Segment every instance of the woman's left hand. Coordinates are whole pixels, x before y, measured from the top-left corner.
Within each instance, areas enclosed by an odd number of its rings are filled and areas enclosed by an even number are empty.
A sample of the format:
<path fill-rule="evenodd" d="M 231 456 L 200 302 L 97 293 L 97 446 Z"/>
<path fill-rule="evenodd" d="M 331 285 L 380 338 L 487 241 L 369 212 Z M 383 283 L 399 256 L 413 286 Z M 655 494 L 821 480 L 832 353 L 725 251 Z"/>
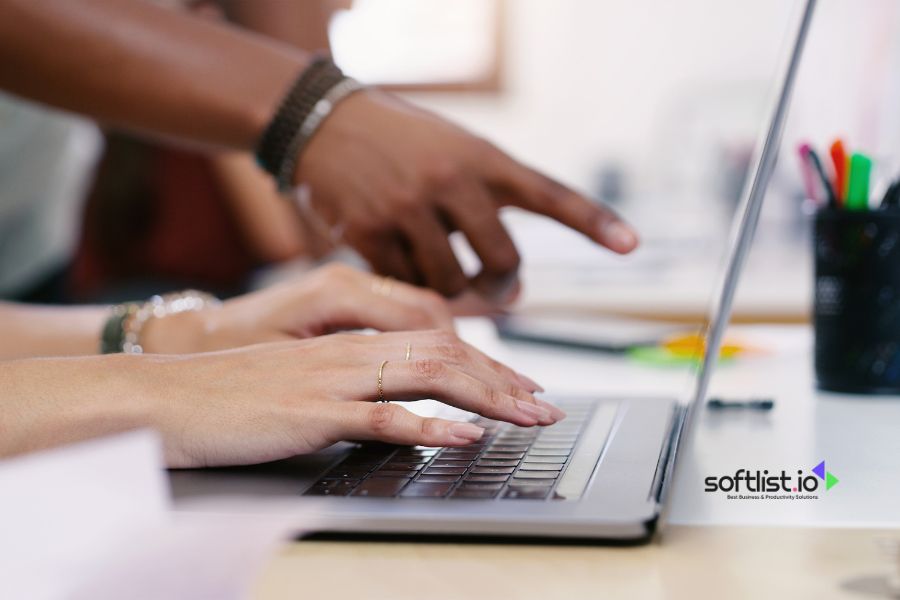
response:
<path fill-rule="evenodd" d="M 435 292 L 335 264 L 326 266 L 297 281 L 288 282 L 226 301 L 222 306 L 150 320 L 145 327 L 142 340 L 145 352 L 172 354 L 214 351 L 264 342 L 313 337 L 350 329 L 371 328 L 383 331 L 426 329 L 453 329 L 452 316 L 448 303 Z"/>

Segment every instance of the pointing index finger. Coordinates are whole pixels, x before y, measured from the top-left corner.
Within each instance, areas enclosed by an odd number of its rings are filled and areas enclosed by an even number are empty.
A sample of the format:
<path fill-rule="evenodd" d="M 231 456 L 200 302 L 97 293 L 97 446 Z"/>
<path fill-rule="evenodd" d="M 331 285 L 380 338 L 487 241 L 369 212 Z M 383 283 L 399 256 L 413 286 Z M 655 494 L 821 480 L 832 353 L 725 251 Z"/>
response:
<path fill-rule="evenodd" d="M 636 231 L 609 208 L 594 202 L 561 184 L 517 162 L 496 149 L 491 160 L 485 162 L 489 171 L 488 177 L 498 187 L 506 192 L 506 203 L 549 217 L 585 235 L 596 242 L 618 253 L 625 254 L 636 248 L 639 242 Z"/>

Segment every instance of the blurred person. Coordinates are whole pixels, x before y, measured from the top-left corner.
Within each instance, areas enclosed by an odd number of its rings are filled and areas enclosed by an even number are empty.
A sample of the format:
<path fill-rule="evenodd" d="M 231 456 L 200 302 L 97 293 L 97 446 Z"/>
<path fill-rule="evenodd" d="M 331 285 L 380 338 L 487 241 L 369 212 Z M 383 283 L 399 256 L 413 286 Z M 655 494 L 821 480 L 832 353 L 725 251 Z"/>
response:
<path fill-rule="evenodd" d="M 305 217 L 297 205 L 281 196 L 271 180 L 246 152 L 204 152 L 198 149 L 175 147 L 112 130 L 106 133 L 105 148 L 85 209 L 81 240 L 68 279 L 68 296 L 81 302 L 119 301 L 187 287 L 198 287 L 224 298 L 248 291 L 258 270 L 279 262 L 307 258 L 306 265 L 313 264 L 336 249 L 324 229 Z M 329 52 L 327 25 L 338 3 L 328 0 L 285 2 L 281 0 L 214 2 L 210 0 L 179 3 L 196 15 L 215 20 L 226 19 L 257 32 L 310 51 Z"/>
<path fill-rule="evenodd" d="M 0 5 L 0 87 L 17 95 L 94 118 L 105 124 L 167 139 L 245 151 L 253 151 L 283 187 L 307 185 L 313 212 L 380 272 L 431 287 L 450 297 L 472 288 L 486 296 L 506 301 L 516 294 L 519 256 L 497 213 L 501 206 L 512 205 L 550 216 L 615 251 L 628 252 L 637 245 L 637 235 L 612 212 L 513 160 L 491 144 L 375 88 L 354 88 L 332 63 L 295 48 L 139 0 L 77 0 L 63 3 L 8 0 Z M 454 230 L 462 231 L 481 260 L 481 272 L 467 279 L 447 240 Z M 310 103 L 336 91 L 343 91 L 323 117 L 311 120 Z M 311 125 L 312 130 L 304 135 L 299 125 Z"/>

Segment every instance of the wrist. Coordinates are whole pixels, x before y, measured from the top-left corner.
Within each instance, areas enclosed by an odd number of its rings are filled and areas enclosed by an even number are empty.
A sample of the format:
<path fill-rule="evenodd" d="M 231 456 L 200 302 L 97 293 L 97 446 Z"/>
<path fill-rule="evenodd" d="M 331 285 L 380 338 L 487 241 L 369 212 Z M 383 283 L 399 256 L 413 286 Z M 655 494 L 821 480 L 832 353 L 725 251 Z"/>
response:
<path fill-rule="evenodd" d="M 175 318 L 203 311 L 210 311 L 220 307 L 222 303 L 212 295 L 192 290 L 187 290 L 162 296 L 156 295 L 143 303 L 127 303 L 113 307 L 102 330 L 100 345 L 103 354 L 122 352 L 130 354 L 197 352 L 204 334 L 203 319 Z M 158 325 L 168 319 L 168 326 Z M 152 335 L 148 331 L 156 331 Z"/>
<path fill-rule="evenodd" d="M 153 354 L 184 354 L 200 352 L 204 349 L 203 338 L 206 330 L 207 312 L 213 309 L 205 309 L 200 311 L 184 312 L 163 317 L 150 319 L 144 327 L 142 335 L 142 345 L 144 353 Z"/>
<path fill-rule="evenodd" d="M 295 186 L 295 176 L 299 159 L 308 143 L 331 113 L 335 106 L 354 93 L 364 88 L 359 82 L 347 76 L 328 58 L 319 55 L 301 73 L 282 101 L 265 130 L 257 146 L 255 155 L 260 166 L 274 177 L 280 191 L 287 192 Z"/>

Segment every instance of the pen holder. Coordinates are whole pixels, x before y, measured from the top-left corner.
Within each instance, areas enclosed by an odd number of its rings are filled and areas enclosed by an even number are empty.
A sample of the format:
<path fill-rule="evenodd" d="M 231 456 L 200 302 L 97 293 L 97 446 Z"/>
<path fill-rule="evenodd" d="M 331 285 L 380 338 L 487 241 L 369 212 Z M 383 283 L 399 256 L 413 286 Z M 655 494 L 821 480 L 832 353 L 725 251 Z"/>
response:
<path fill-rule="evenodd" d="M 815 368 L 818 385 L 821 389 L 840 392 L 872 394 L 900 394 L 900 210 L 886 210 L 863 212 L 826 209 L 818 212 L 815 218 L 814 250 L 815 258 L 814 326 L 815 330 Z"/>

